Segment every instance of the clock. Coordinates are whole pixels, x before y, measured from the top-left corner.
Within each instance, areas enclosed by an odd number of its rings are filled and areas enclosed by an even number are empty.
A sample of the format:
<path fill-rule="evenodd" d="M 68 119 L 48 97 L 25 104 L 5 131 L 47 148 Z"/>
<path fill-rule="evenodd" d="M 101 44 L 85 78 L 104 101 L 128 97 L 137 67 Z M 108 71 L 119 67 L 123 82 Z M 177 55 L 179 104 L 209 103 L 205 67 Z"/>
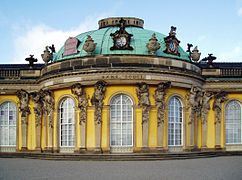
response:
<path fill-rule="evenodd" d="M 133 50 L 133 47 L 130 46 L 131 37 L 134 35 L 128 33 L 125 29 L 125 22 L 122 18 L 120 21 L 120 29 L 115 31 L 115 32 L 110 34 L 111 38 L 112 36 L 113 42 L 113 46 L 109 48 L 111 49 L 109 50 Z"/>
<path fill-rule="evenodd" d="M 116 46 L 119 47 L 124 47 L 127 43 L 127 39 L 123 36 L 122 36 L 116 39 Z"/>

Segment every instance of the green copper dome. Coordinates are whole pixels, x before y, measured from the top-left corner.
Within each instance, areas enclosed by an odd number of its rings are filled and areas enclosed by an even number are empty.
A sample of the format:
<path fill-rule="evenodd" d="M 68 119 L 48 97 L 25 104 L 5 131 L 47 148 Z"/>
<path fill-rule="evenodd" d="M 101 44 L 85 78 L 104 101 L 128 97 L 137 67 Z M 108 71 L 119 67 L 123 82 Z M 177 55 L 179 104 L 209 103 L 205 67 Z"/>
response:
<path fill-rule="evenodd" d="M 91 56 L 104 55 L 134 55 L 151 56 L 146 46 L 153 34 L 155 33 L 157 39 L 160 44 L 160 49 L 157 50 L 155 56 L 160 57 L 165 57 L 178 59 L 187 61 L 191 61 L 190 60 L 187 53 L 179 46 L 178 49 L 180 56 L 166 53 L 163 51 L 166 49 L 166 45 L 164 39 L 167 36 L 157 32 L 153 31 L 144 29 L 142 27 L 131 25 L 127 25 L 125 29 L 128 33 L 133 35 L 130 41 L 130 46 L 133 47 L 133 50 L 110 50 L 114 43 L 112 38 L 109 34 L 114 33 L 120 28 L 116 26 L 104 26 L 102 25 L 99 29 L 83 33 L 75 37 L 80 41 L 77 47 L 77 53 L 75 54 L 63 56 L 64 50 L 64 46 L 55 54 L 54 58 L 54 62 L 56 62 L 74 58 L 90 56 L 87 52 L 83 50 L 83 46 L 89 34 L 96 44 L 95 52 L 92 52 Z"/>

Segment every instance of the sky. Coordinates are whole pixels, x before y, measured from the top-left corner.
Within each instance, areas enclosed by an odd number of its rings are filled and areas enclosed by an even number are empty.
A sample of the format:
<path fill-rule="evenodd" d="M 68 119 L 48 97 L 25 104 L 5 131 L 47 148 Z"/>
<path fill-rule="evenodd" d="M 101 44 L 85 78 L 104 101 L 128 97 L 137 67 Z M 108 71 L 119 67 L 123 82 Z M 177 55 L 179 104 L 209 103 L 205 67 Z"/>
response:
<path fill-rule="evenodd" d="M 71 0 L 43 0 L 39 1 L 21 0 L 0 0 L 0 64 L 22 63 L 26 63 L 25 58 L 32 54 L 38 59 L 38 63 L 43 63 L 41 56 L 46 45 L 54 44 L 57 50 L 61 48 L 68 37 L 72 37 L 87 31 L 97 29 L 98 27 L 98 20 L 108 17 L 117 17 L 122 16 L 137 17 L 144 20 L 144 28 L 152 30 L 168 35 L 171 25 L 176 27 L 177 38 L 181 41 L 180 45 L 185 51 L 187 48 L 187 43 L 191 43 L 199 49 L 202 54 L 201 58 L 205 57 L 210 53 L 217 57 L 217 62 L 242 62 L 242 0 L 171 0 L 173 1 L 155 0 L 151 1 L 147 0 Z"/>

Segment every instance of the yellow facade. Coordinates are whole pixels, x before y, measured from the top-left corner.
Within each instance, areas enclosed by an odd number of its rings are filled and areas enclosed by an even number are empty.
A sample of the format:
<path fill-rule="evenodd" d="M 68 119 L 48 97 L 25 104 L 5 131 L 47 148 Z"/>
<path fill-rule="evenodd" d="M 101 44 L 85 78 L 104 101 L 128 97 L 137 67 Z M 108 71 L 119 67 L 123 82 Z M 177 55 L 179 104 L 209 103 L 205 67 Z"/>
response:
<path fill-rule="evenodd" d="M 111 85 L 113 86 L 108 86 L 105 94 L 103 114 L 102 115 L 102 129 L 101 146 L 104 151 L 110 149 L 110 114 L 109 105 L 111 98 L 117 94 L 122 93 L 128 95 L 133 100 L 134 114 L 134 148 L 137 150 L 141 150 L 142 144 L 142 112 L 138 105 L 138 101 L 136 93 L 136 86 L 120 85 Z M 53 129 L 54 143 L 54 147 L 58 147 L 58 127 L 58 113 L 59 107 L 62 100 L 67 97 L 70 97 L 75 100 L 76 105 L 75 112 L 75 150 L 77 150 L 80 145 L 80 127 L 78 122 L 79 116 L 79 111 L 77 105 L 78 102 L 71 92 L 70 88 L 54 90 L 55 107 L 54 114 L 54 125 Z M 188 120 L 188 114 L 186 108 L 186 96 L 188 92 L 186 89 L 178 88 L 173 87 L 167 91 L 166 104 L 168 104 L 169 98 L 173 96 L 177 96 L 181 99 L 183 107 L 183 122 L 184 125 L 183 130 L 183 145 L 186 149 L 189 145 L 190 139 L 189 135 L 190 131 Z M 91 105 L 90 99 L 94 91 L 94 87 L 86 87 L 85 90 L 87 97 L 89 97 L 87 116 L 86 148 L 92 151 L 95 147 L 95 132 L 94 113 L 94 109 Z M 150 87 L 150 97 L 151 105 L 149 131 L 149 142 L 148 144 L 149 148 L 154 149 L 157 147 L 157 111 L 154 98 L 155 87 Z M 29 104 L 31 112 L 28 118 L 28 143 L 27 148 L 32 151 L 35 150 L 36 145 L 35 118 L 35 114 L 33 110 L 34 104 L 32 99 Z M 214 125 L 215 119 L 214 113 L 211 107 L 208 116 L 207 143 L 207 148 L 213 149 L 215 146 L 215 129 Z M 22 134 L 21 125 L 21 113 L 18 112 L 18 119 L 17 133 L 18 131 L 17 140 L 17 150 L 21 150 L 22 145 L 21 132 Z M 168 106 L 166 109 L 164 127 L 163 146 L 168 148 L 167 140 L 168 128 Z M 20 103 L 17 97 L 13 95 L 0 95 L 0 103 L 8 101 L 14 102 L 16 105 Z M 221 145 L 223 149 L 225 146 L 225 142 L 224 109 L 225 105 L 223 104 L 221 128 L 222 128 L 221 135 Z M 198 136 L 197 140 L 198 148 L 201 148 L 202 134 L 201 118 L 198 121 Z M 46 128 L 42 122 L 42 134 L 41 145 L 43 149 L 46 145 Z M 228 99 L 242 101 L 240 93 L 232 93 L 228 95 Z M 213 99 L 210 104 L 213 105 Z"/>

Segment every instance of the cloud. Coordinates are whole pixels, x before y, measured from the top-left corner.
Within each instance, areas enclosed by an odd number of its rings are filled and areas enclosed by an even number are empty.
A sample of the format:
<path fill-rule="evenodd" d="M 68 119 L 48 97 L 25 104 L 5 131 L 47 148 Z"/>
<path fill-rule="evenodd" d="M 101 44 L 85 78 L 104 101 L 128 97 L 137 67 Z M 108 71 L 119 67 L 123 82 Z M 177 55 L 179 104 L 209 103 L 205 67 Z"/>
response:
<path fill-rule="evenodd" d="M 218 57 L 219 62 L 220 61 L 229 62 L 227 61 L 234 62 L 241 62 L 242 60 L 242 44 L 241 46 L 237 46 L 231 49 L 230 51 L 221 53 Z"/>
<path fill-rule="evenodd" d="M 76 27 L 73 27 L 68 30 L 64 31 L 63 30 L 55 29 L 47 25 L 43 24 L 39 24 L 31 27 L 27 25 L 25 26 L 19 27 L 21 26 L 15 27 L 16 34 L 15 32 L 14 49 L 13 54 L 14 54 L 12 63 L 27 63 L 24 59 L 30 55 L 30 54 L 34 54 L 34 57 L 38 59 L 38 63 L 43 63 L 41 56 L 42 53 L 45 48 L 45 46 L 53 44 L 55 45 L 57 52 L 64 44 L 65 40 L 69 37 L 77 36 L 79 34 L 90 30 L 97 29 L 97 23 L 99 19 L 103 18 L 102 14 L 101 16 L 92 17 L 88 17 Z"/>
<path fill-rule="evenodd" d="M 240 8 L 239 8 L 238 12 L 238 16 L 242 16 L 242 7 Z"/>

